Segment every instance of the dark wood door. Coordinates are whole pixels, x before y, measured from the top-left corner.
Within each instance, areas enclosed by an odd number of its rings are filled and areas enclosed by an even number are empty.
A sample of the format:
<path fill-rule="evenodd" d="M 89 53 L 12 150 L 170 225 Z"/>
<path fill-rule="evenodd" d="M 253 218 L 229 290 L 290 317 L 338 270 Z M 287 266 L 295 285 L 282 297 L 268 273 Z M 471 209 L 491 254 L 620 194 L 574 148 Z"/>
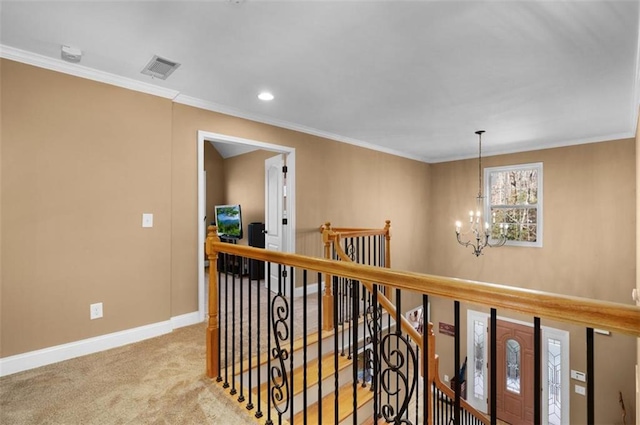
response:
<path fill-rule="evenodd" d="M 533 328 L 519 324 L 497 320 L 497 401 L 497 418 L 513 425 L 526 425 L 533 424 L 534 403 L 533 394 L 534 373 L 533 369 L 534 361 L 534 347 Z"/>

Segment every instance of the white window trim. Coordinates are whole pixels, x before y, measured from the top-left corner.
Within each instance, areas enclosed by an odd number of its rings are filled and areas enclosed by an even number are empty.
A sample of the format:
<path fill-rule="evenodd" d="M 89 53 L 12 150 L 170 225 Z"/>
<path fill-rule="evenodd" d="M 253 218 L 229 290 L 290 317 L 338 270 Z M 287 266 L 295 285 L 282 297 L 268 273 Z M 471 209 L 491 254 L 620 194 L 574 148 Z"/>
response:
<path fill-rule="evenodd" d="M 488 219 L 491 215 L 491 207 L 490 202 L 491 186 L 490 175 L 494 172 L 502 172 L 516 170 L 520 170 L 538 168 L 538 192 L 537 196 L 538 200 L 537 206 L 538 210 L 537 215 L 537 238 L 536 242 L 517 241 L 507 240 L 506 245 L 510 246 L 533 247 L 543 248 L 543 218 L 544 214 L 543 203 L 543 162 L 531 163 L 515 165 L 492 167 L 488 167 L 484 169 L 484 191 L 485 195 L 484 204 L 484 216 Z M 495 239 L 490 240 L 495 242 Z"/>

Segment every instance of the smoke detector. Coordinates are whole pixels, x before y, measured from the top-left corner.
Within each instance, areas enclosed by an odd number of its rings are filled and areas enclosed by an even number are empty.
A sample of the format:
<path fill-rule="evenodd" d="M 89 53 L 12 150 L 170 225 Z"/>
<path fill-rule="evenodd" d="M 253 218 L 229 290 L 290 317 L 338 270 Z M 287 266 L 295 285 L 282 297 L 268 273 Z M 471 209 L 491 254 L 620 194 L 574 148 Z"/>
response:
<path fill-rule="evenodd" d="M 141 72 L 142 74 L 151 76 L 151 77 L 160 79 L 165 80 L 180 66 L 180 64 L 158 56 L 154 55 L 153 57 Z"/>
<path fill-rule="evenodd" d="M 78 63 L 81 61 L 82 53 L 80 49 L 64 45 L 61 45 L 61 58 L 68 62 L 74 63 Z"/>

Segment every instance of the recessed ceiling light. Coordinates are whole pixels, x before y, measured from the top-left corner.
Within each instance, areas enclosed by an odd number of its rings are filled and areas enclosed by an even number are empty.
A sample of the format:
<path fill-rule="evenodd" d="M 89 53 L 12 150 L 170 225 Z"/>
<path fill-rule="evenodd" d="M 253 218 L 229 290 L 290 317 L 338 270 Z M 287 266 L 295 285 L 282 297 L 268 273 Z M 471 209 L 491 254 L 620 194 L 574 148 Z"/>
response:
<path fill-rule="evenodd" d="M 269 92 L 261 92 L 258 96 L 259 99 L 265 101 L 270 101 L 274 99 L 274 95 Z"/>

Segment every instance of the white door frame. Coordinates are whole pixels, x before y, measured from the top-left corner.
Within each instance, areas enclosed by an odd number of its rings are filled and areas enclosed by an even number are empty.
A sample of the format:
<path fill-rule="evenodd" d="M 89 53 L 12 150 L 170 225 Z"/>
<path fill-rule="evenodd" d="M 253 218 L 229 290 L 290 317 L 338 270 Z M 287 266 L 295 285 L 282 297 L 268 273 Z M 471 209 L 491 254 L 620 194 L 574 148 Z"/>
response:
<path fill-rule="evenodd" d="M 205 292 L 204 261 L 205 228 L 204 219 L 205 215 L 204 170 L 204 143 L 213 141 L 221 143 L 240 144 L 251 146 L 259 149 L 286 154 L 288 171 L 287 176 L 287 196 L 289 201 L 288 210 L 288 231 L 283 236 L 283 243 L 285 252 L 295 253 L 295 231 L 296 227 L 295 200 L 295 148 L 221 134 L 199 130 L 197 140 L 198 199 L 198 243 L 197 247 L 198 257 L 198 312 L 199 322 L 204 321 L 206 308 Z"/>
<path fill-rule="evenodd" d="M 571 385 L 570 378 L 570 335 L 568 331 L 553 328 L 541 325 L 542 353 L 541 363 L 544 368 L 548 362 L 548 352 L 545 348 L 548 339 L 552 338 L 561 341 L 563 349 L 561 362 L 562 366 L 562 391 L 561 396 L 562 402 L 562 423 L 570 423 L 570 389 Z M 489 339 L 488 330 L 490 319 L 489 314 L 472 310 L 467 310 L 467 359 L 473 365 L 473 320 L 483 321 L 485 326 L 484 363 L 484 401 L 488 400 L 488 351 Z M 488 403 L 481 403 L 473 399 L 473 383 L 467 382 L 467 398 L 471 405 L 483 413 L 488 413 Z M 548 424 L 548 388 L 543 379 L 542 388 L 542 424 Z M 497 320 L 501 320 L 526 326 L 533 327 L 532 323 L 505 317 L 497 316 Z M 467 366 L 467 376 L 474 371 L 474 367 Z M 546 370 L 542 370 L 542 377 L 546 376 Z"/>

